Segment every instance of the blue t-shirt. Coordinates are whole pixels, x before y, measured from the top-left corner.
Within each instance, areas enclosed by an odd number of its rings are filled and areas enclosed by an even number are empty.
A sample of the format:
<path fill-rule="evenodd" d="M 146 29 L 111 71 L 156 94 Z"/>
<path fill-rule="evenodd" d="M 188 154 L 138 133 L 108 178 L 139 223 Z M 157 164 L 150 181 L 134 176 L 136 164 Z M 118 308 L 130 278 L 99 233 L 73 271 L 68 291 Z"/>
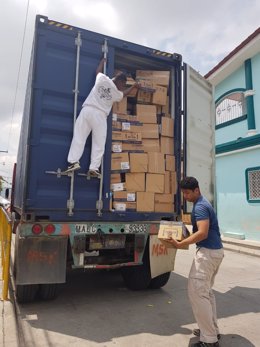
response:
<path fill-rule="evenodd" d="M 192 219 L 193 231 L 194 232 L 198 231 L 197 221 L 204 220 L 209 220 L 209 227 L 208 236 L 206 239 L 196 243 L 197 247 L 203 247 L 211 249 L 219 249 L 223 247 L 221 240 L 219 229 L 218 221 L 214 210 L 212 206 L 204 196 L 200 196 L 198 200 L 194 203 L 191 218 Z"/>

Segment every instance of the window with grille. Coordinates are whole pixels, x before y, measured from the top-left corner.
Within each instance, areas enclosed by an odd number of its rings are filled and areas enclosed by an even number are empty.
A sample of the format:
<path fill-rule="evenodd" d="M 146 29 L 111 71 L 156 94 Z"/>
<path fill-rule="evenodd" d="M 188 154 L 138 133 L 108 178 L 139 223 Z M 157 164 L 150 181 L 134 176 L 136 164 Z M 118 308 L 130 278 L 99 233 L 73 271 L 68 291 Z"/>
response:
<path fill-rule="evenodd" d="M 219 99 L 216 103 L 216 126 L 218 127 L 225 126 L 244 119 L 247 113 L 246 105 L 246 101 L 244 95 L 244 91 L 232 91 L 231 93 L 227 93 Z"/>
<path fill-rule="evenodd" d="M 255 167 L 257 168 L 249 168 L 246 170 L 247 198 L 248 202 L 256 202 L 260 203 L 260 167 Z"/>

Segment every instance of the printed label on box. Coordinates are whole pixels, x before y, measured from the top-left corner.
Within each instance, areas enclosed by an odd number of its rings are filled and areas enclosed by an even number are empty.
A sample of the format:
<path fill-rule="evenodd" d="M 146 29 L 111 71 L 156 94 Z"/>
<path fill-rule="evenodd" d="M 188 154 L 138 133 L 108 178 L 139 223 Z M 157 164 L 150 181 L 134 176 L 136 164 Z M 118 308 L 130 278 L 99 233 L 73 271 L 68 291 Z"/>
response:
<path fill-rule="evenodd" d="M 115 191 L 123 191 L 124 189 L 124 183 L 115 183 L 110 186 L 112 186 L 112 190 Z"/>
<path fill-rule="evenodd" d="M 130 169 L 130 167 L 129 162 L 121 162 L 121 170 L 126 170 Z"/>
<path fill-rule="evenodd" d="M 117 121 L 117 114 L 115 113 L 112 114 L 112 119 L 113 121 Z"/>
<path fill-rule="evenodd" d="M 130 132 L 131 124 L 128 122 L 122 122 L 122 130 L 129 130 Z"/>
<path fill-rule="evenodd" d="M 124 203 L 114 203 L 115 210 L 120 211 L 125 211 L 126 209 L 126 204 Z"/>
<path fill-rule="evenodd" d="M 135 200 L 135 193 L 127 193 L 127 201 L 131 202 L 135 202 L 136 198 Z"/>
<path fill-rule="evenodd" d="M 112 144 L 112 150 L 114 153 L 118 153 L 122 152 L 122 145 L 120 144 Z"/>

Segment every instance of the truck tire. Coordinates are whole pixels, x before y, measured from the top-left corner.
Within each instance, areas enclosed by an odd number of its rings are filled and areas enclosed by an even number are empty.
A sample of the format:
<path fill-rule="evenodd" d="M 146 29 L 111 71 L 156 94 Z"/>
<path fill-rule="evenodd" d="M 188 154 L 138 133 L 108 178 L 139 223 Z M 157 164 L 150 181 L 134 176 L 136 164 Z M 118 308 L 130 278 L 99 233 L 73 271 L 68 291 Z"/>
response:
<path fill-rule="evenodd" d="M 126 287 L 132 290 L 143 290 L 148 288 L 150 284 L 151 280 L 150 266 L 149 255 L 149 241 L 148 239 L 145 251 L 143 257 L 143 264 L 138 266 L 123 267 L 121 273 Z"/>
<path fill-rule="evenodd" d="M 39 287 L 39 297 L 43 300 L 51 300 L 56 298 L 58 294 L 58 284 L 54 283 L 55 284 L 40 284 Z"/>
<path fill-rule="evenodd" d="M 16 296 L 18 303 L 28 303 L 34 301 L 36 297 L 38 290 L 38 285 L 36 284 L 33 284 L 29 285 L 16 285 Z"/>
<path fill-rule="evenodd" d="M 151 278 L 150 286 L 148 286 L 152 289 L 158 289 L 162 287 L 167 284 L 168 281 L 170 277 L 171 273 L 172 272 L 169 272 L 162 274 L 152 279 Z"/>

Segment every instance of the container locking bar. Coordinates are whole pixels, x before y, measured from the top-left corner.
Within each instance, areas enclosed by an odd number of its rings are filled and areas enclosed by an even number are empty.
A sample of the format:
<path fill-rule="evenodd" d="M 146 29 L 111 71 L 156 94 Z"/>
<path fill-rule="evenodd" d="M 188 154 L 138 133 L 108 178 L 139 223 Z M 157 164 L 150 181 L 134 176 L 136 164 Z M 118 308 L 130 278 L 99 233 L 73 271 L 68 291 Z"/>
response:
<path fill-rule="evenodd" d="M 103 202 L 102 198 L 103 190 L 103 183 L 104 167 L 103 158 L 102 156 L 101 165 L 101 173 L 100 177 L 99 194 L 99 199 L 96 203 L 96 207 L 98 216 L 100 217 L 102 216 Z M 102 47 L 102 51 L 104 55 L 104 59 L 108 58 L 107 57 L 108 49 L 107 39 L 105 39 Z M 107 68 L 107 62 L 105 61 L 103 69 L 103 73 L 106 74 Z"/>

